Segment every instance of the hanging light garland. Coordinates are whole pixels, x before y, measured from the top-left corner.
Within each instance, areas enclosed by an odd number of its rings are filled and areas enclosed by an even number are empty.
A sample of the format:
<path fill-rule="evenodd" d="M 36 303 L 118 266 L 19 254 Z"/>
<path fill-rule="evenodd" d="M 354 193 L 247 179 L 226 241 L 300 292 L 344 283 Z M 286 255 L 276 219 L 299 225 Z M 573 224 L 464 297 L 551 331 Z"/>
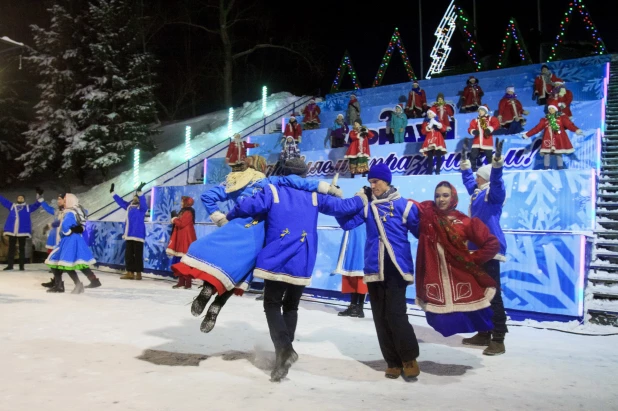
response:
<path fill-rule="evenodd" d="M 331 87 L 331 93 L 339 91 L 341 81 L 346 72 L 349 73 L 350 76 L 354 85 L 354 89 L 357 90 L 361 88 L 360 82 L 359 82 L 357 74 L 352 64 L 350 56 L 348 51 L 346 50 L 338 68 L 336 77 Z"/>
<path fill-rule="evenodd" d="M 505 37 L 502 41 L 502 46 L 497 66 L 496 68 L 502 68 L 506 58 L 507 58 L 511 47 L 514 42 L 516 45 L 521 62 L 524 63 L 532 64 L 532 60 L 528 52 L 515 19 L 511 18 L 507 26 Z"/>
<path fill-rule="evenodd" d="M 476 40 L 473 35 L 470 27 L 472 26 L 470 19 L 461 7 L 455 6 L 457 13 L 458 18 L 457 23 L 458 26 L 463 33 L 463 36 L 467 44 L 467 53 L 469 57 L 472 61 L 475 67 L 475 71 L 481 71 L 482 65 L 477 56 L 476 48 L 477 44 Z"/>
<path fill-rule="evenodd" d="M 373 83 L 373 87 L 379 86 L 388 67 L 393 53 L 395 51 L 395 47 L 398 49 L 401 56 L 408 76 L 410 81 L 415 80 L 416 76 L 415 75 L 408 56 L 397 28 L 395 30 L 391 38 L 385 54 L 383 58 Z"/>
<path fill-rule="evenodd" d="M 590 33 L 594 42 L 594 47 L 597 54 L 605 54 L 606 50 L 605 45 L 598 32 L 582 0 L 575 0 L 570 2 L 562 20 L 560 24 L 559 32 L 556 37 L 556 42 L 552 47 L 550 57 L 549 55 L 548 62 L 556 59 L 559 47 L 562 43 L 564 39 L 564 36 L 572 20 L 571 16 L 574 10 L 578 11 L 587 27 L 586 28 Z"/>

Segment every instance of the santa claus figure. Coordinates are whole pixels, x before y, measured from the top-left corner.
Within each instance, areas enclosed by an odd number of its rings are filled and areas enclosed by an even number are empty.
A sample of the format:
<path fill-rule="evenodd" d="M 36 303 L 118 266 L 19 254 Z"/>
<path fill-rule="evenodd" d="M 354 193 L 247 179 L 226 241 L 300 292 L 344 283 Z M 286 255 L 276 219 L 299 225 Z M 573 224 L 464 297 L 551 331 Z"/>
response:
<path fill-rule="evenodd" d="M 530 114 L 524 109 L 515 92 L 515 88 L 511 86 L 506 88 L 506 92 L 502 99 L 500 100 L 498 112 L 498 119 L 503 130 L 501 134 L 517 134 L 523 131 L 523 125 L 525 125 L 525 118 L 522 116 Z"/>
<path fill-rule="evenodd" d="M 479 85 L 478 80 L 473 76 L 469 76 L 471 77 L 467 80 L 467 84 L 463 91 L 462 96 L 462 101 L 461 112 L 464 113 L 472 112 L 476 111 L 482 104 L 481 99 L 484 93 Z"/>
<path fill-rule="evenodd" d="M 438 93 L 436 101 L 429 110 L 433 111 L 437 116 L 437 121 L 443 124 L 443 132 L 450 131 L 451 129 L 450 123 L 451 119 L 454 115 L 453 105 L 445 101 L 443 93 Z"/>
<path fill-rule="evenodd" d="M 297 121 L 295 116 L 291 116 L 288 122 L 285 127 L 284 132 L 284 137 L 292 137 L 298 145 L 302 140 L 302 127 Z"/>
<path fill-rule="evenodd" d="M 247 156 L 247 148 L 255 148 L 260 146 L 256 143 L 249 143 L 242 141 L 241 135 L 237 132 L 234 136 L 232 141 L 229 145 L 225 160 L 226 164 L 227 164 L 231 167 L 233 172 L 236 171 L 242 171 L 245 165 L 244 161 Z"/>
<path fill-rule="evenodd" d="M 564 114 L 572 120 L 572 113 L 570 107 L 573 99 L 573 95 L 571 91 L 566 89 L 564 82 L 561 80 L 555 81 L 555 86 L 552 91 L 552 92 L 547 101 L 548 106 L 553 105 L 557 107 L 560 112 Z"/>
<path fill-rule="evenodd" d="M 344 158 L 348 159 L 349 167 L 352 178 L 354 178 L 356 174 L 361 174 L 365 177 L 368 172 L 368 164 L 370 156 L 369 139 L 374 137 L 375 133 L 362 126 L 358 121 L 354 123 L 354 128 L 349 134 L 349 140 L 350 144 Z"/>
<path fill-rule="evenodd" d="M 538 105 L 545 105 L 550 94 L 552 90 L 555 85 L 554 82 L 561 80 L 553 74 L 549 69 L 547 65 L 543 64 L 541 68 L 541 74 L 536 77 L 534 84 L 534 95 L 536 96 Z"/>
<path fill-rule="evenodd" d="M 470 157 L 472 168 L 475 173 L 478 168 L 477 159 L 481 151 L 483 151 L 485 155 L 485 160 L 486 164 L 490 164 L 492 160 L 493 148 L 493 132 L 499 128 L 500 124 L 497 118 L 489 115 L 489 109 L 485 106 L 480 106 L 478 109 L 478 117 L 472 120 L 468 129 L 469 134 L 473 137 L 473 142 Z"/>
<path fill-rule="evenodd" d="M 413 86 L 409 93 L 408 98 L 405 109 L 405 112 L 408 118 L 420 118 L 424 116 L 428 109 L 426 95 L 425 91 L 421 89 L 418 80 L 413 80 Z"/>
<path fill-rule="evenodd" d="M 542 131 L 543 131 L 542 145 L 540 151 L 544 158 L 544 169 L 549 169 L 552 155 L 556 156 L 557 164 L 557 170 L 564 169 L 562 154 L 570 154 L 575 151 L 566 132 L 567 129 L 574 132 L 579 135 L 583 135 L 583 131 L 573 124 L 573 123 L 566 115 L 559 112 L 558 107 L 551 105 L 548 108 L 548 114 L 533 128 L 527 132 L 521 134 L 522 138 L 526 139 Z"/>
<path fill-rule="evenodd" d="M 308 130 L 309 129 L 316 129 L 320 127 L 320 120 L 319 115 L 321 112 L 320 108 L 316 104 L 314 99 L 311 99 L 308 105 L 304 107 L 303 114 L 303 127 Z"/>
<path fill-rule="evenodd" d="M 445 128 L 441 122 L 437 120 L 437 116 L 434 111 L 430 110 L 427 113 L 427 119 L 422 124 L 420 133 L 426 137 L 420 150 L 423 155 L 427 156 L 427 174 L 432 174 L 434 170 L 434 157 L 436 157 L 436 175 L 440 175 L 440 170 L 443 162 L 444 156 L 447 152 L 444 138 Z"/>

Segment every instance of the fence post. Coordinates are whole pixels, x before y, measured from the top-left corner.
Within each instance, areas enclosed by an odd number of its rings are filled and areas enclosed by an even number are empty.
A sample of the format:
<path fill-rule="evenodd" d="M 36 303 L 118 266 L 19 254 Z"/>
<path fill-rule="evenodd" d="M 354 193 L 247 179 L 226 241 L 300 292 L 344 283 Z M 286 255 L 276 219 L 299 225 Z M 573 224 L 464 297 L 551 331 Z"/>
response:
<path fill-rule="evenodd" d="M 187 160 L 187 185 L 189 185 L 190 181 L 189 183 L 190 167 L 190 160 Z"/>
<path fill-rule="evenodd" d="M 263 134 L 266 134 L 266 117 L 264 117 L 263 124 L 264 122 L 263 129 Z"/>

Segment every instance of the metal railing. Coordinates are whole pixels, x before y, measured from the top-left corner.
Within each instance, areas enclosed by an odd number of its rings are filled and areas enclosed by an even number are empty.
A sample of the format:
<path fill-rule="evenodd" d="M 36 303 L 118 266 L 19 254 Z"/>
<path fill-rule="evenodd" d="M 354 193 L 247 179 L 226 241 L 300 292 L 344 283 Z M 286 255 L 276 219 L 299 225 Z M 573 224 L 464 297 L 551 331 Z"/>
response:
<path fill-rule="evenodd" d="M 187 173 L 187 184 L 189 184 L 189 178 L 191 170 L 198 165 L 205 159 L 210 158 L 218 154 L 229 146 L 229 139 L 226 138 L 190 158 L 186 161 L 147 182 L 146 185 L 153 183 L 171 173 L 173 173 L 173 175 L 157 185 L 163 185 L 184 173 Z M 239 132 L 243 139 L 251 135 L 260 130 L 265 134 L 268 126 L 276 121 L 279 121 L 286 112 L 294 112 L 295 109 L 303 105 L 314 97 L 309 96 L 303 96 L 284 107 L 258 121 Z M 91 213 L 88 218 L 92 218 L 97 214 L 115 204 L 115 200 L 111 202 Z M 113 210 L 96 219 L 102 220 L 119 210 L 119 206 Z M 134 190 L 120 197 L 123 198 L 133 194 Z M 150 188 L 142 194 L 147 194 L 151 192 L 153 188 Z M 199 158 L 192 166 L 191 162 Z"/>

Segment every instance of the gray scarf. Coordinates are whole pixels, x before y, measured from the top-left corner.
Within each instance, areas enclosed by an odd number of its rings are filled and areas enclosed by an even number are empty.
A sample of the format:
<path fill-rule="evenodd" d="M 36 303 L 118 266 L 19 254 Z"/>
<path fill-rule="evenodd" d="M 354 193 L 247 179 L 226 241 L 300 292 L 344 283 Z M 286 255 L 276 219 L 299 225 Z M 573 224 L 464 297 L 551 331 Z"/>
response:
<path fill-rule="evenodd" d="M 390 185 L 388 190 L 387 190 L 381 195 L 375 198 L 378 199 L 384 199 L 389 197 L 389 196 L 397 191 L 397 189 L 391 185 Z"/>

